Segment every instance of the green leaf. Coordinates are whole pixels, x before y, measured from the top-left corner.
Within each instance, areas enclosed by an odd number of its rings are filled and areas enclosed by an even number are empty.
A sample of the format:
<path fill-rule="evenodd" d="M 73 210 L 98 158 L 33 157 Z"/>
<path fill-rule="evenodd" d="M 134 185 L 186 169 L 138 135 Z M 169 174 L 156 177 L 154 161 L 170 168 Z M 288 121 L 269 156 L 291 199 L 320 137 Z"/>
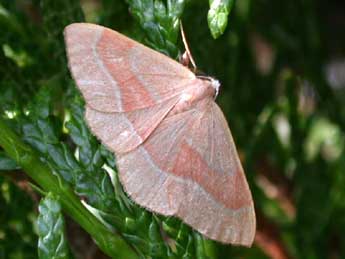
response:
<path fill-rule="evenodd" d="M 0 171 L 3 170 L 5 171 L 16 170 L 20 168 L 15 161 L 8 157 L 4 152 L 0 151 Z"/>
<path fill-rule="evenodd" d="M 210 8 L 208 12 L 208 25 L 212 35 L 215 39 L 217 38 L 224 33 L 225 30 L 228 22 L 228 16 L 230 12 L 234 2 L 234 0 L 209 0 Z"/>
<path fill-rule="evenodd" d="M 157 221 L 153 218 L 149 226 L 148 235 L 148 236 L 150 240 L 150 254 L 154 257 L 160 257 L 167 254 L 166 247 L 166 246 L 162 238 L 160 231 L 160 227 Z"/>
<path fill-rule="evenodd" d="M 49 193 L 44 199 L 42 199 L 39 205 L 39 215 L 37 219 L 37 226 L 39 239 L 38 242 L 38 254 L 40 259 L 62 259 L 69 258 L 69 251 L 65 234 L 65 224 L 63 216 L 61 210 L 61 206 L 57 198 L 53 194 Z"/>
<path fill-rule="evenodd" d="M 121 208 L 117 204 L 110 177 L 102 167 L 105 162 L 101 154 L 100 145 L 94 136 L 92 136 L 84 122 L 83 115 L 83 103 L 79 96 L 69 102 L 71 111 L 71 117 L 65 126 L 69 130 L 70 136 L 75 144 L 76 149 L 73 150 L 60 140 L 62 126 L 55 116 L 53 116 L 53 96 L 54 92 L 45 87 L 42 87 L 30 105 L 30 116 L 23 125 L 23 131 L 26 141 L 36 148 L 42 155 L 52 170 L 57 173 L 67 182 L 74 186 L 75 192 L 83 198 L 91 206 L 105 213 L 116 213 Z M 74 152 L 78 153 L 77 157 L 74 156 Z"/>
<path fill-rule="evenodd" d="M 69 132 L 71 138 L 74 143 L 79 155 L 78 157 L 79 167 L 75 172 L 75 191 L 81 196 L 85 198 L 90 205 L 106 213 L 118 213 L 122 207 L 117 202 L 111 180 L 109 176 L 103 167 L 106 161 L 102 155 L 104 149 L 90 132 L 84 121 L 84 103 L 78 94 L 69 100 L 70 117 L 69 121 L 65 125 Z"/>
<path fill-rule="evenodd" d="M 22 132 L 25 141 L 29 143 L 38 150 L 44 159 L 53 170 L 55 172 L 59 174 L 66 182 L 73 183 L 76 178 L 76 173 L 81 170 L 72 153 L 65 143 L 60 142 L 62 124 L 56 117 L 52 115 L 53 111 L 53 98 L 54 92 L 50 89 L 46 87 L 42 87 L 29 106 L 30 116 L 22 120 Z"/>
<path fill-rule="evenodd" d="M 107 255 L 122 258 L 125 254 L 127 258 L 138 258 L 132 248 L 123 240 L 123 238 L 113 231 L 109 231 L 100 221 L 83 206 L 78 198 L 74 195 L 72 191 L 66 183 L 52 174 L 51 170 L 47 166 L 32 148 L 21 141 L 19 137 L 8 127 L 4 121 L 0 117 L 0 144 L 9 156 L 17 162 L 30 177 L 34 180 L 46 191 L 50 191 L 62 197 L 60 201 L 63 206 L 65 211 L 89 233 L 90 233 L 101 250 L 105 252 Z"/>
<path fill-rule="evenodd" d="M 152 47 L 161 52 L 172 57 L 176 58 L 178 54 L 178 49 L 176 46 L 179 29 L 179 21 L 183 12 L 185 4 L 185 0 L 168 0 L 166 5 L 162 0 L 146 0 L 142 1 L 136 0 L 126 0 L 129 5 L 132 14 L 144 30 L 146 34 L 147 43 Z"/>

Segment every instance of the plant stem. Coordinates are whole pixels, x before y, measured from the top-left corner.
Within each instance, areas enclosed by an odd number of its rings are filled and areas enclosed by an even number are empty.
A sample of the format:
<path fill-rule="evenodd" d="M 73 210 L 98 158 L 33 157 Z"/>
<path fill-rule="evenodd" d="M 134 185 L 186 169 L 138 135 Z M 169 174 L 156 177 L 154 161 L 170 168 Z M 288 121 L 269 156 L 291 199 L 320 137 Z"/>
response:
<path fill-rule="evenodd" d="M 32 148 L 24 143 L 6 124 L 3 119 L 0 118 L 0 145 L 10 157 L 16 161 L 28 175 L 46 191 L 54 193 L 60 197 L 60 201 L 65 212 L 90 234 L 102 251 L 113 258 L 126 258 L 124 259 L 138 258 L 138 256 L 130 246 L 119 234 L 110 231 L 92 214 L 85 208 L 69 186 L 52 173 L 49 167 L 43 162 Z"/>

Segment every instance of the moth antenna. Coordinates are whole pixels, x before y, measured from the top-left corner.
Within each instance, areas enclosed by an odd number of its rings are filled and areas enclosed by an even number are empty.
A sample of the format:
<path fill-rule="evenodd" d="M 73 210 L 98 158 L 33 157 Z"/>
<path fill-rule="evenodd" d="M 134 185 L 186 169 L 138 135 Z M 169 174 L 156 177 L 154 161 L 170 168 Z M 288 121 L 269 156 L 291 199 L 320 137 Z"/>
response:
<path fill-rule="evenodd" d="M 187 42 L 184 31 L 182 23 L 182 20 L 180 20 L 180 28 L 182 39 L 185 49 L 185 53 L 183 55 L 184 57 L 186 53 L 186 56 L 187 60 L 191 62 L 193 67 L 194 72 L 195 72 L 197 68 L 195 62 L 193 58 Z"/>

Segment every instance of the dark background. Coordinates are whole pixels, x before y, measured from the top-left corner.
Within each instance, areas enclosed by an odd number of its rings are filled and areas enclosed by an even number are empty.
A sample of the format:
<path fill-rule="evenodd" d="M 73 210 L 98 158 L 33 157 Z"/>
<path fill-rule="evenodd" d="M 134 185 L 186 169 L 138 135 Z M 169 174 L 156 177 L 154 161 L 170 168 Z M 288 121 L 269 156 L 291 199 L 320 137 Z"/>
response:
<path fill-rule="evenodd" d="M 280 1 L 268 0 L 243 0 L 235 1 L 225 33 L 216 40 L 212 38 L 207 23 L 208 1 L 192 0 L 187 2 L 181 17 L 192 54 L 200 70 L 220 80 L 222 84 L 217 101 L 226 115 L 250 184 L 254 199 L 258 222 L 257 233 L 254 245 L 251 249 L 226 246 L 211 242 L 215 252 L 209 258 L 345 258 L 345 100 L 345 1 L 299 0 Z M 84 107 L 68 74 L 62 38 L 62 28 L 71 22 L 84 20 L 104 25 L 148 44 L 147 33 L 133 17 L 128 4 L 136 1 L 81 1 L 81 9 L 77 1 L 0 0 L 0 115 L 23 140 L 39 152 L 41 159 L 48 161 L 52 170 L 63 171 L 53 152 L 49 152 L 49 146 L 67 145 L 73 151 L 79 146 L 70 129 L 66 130 L 63 124 L 68 114 Z M 38 213 L 37 208 L 40 196 L 28 182 L 29 178 L 0 148 L 0 258 L 37 258 L 36 218 Z M 70 249 L 76 258 L 96 258 L 103 256 L 89 236 L 74 222 L 66 216 L 66 230 Z M 44 131 L 39 135 L 26 131 L 25 125 L 36 120 L 35 116 L 49 118 L 49 126 L 55 132 L 50 135 Z M 200 240 L 188 227 L 178 226 L 195 241 L 180 241 L 184 250 L 190 242 L 190 258 L 206 258 L 197 252 Z M 93 195 L 91 191 L 80 191 L 77 185 L 76 192 L 82 196 Z M 99 143 L 92 138 L 90 146 L 95 146 Z M 179 39 L 178 45 L 181 52 L 184 48 Z M 157 258 L 169 257 L 162 252 Z M 78 100 L 70 107 L 71 99 Z M 142 226 L 143 236 L 147 226 Z M 182 257 L 183 251 L 176 258 Z M 158 220 L 164 223 L 163 217 Z M 47 115 L 42 115 L 47 109 Z"/>

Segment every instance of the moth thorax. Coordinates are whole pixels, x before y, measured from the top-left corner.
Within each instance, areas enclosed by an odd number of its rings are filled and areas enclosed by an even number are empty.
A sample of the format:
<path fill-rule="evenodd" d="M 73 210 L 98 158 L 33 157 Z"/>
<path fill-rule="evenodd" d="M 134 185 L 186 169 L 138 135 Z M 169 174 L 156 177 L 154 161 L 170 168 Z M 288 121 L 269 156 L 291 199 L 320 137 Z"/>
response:
<path fill-rule="evenodd" d="M 191 105 L 192 106 L 199 101 L 205 98 L 211 97 L 215 94 L 215 90 L 210 84 L 208 80 L 207 82 L 204 80 L 197 79 L 191 83 L 192 86 L 180 95 L 179 100 L 176 104 L 173 109 L 169 114 L 171 115 L 183 112 L 190 109 Z"/>

